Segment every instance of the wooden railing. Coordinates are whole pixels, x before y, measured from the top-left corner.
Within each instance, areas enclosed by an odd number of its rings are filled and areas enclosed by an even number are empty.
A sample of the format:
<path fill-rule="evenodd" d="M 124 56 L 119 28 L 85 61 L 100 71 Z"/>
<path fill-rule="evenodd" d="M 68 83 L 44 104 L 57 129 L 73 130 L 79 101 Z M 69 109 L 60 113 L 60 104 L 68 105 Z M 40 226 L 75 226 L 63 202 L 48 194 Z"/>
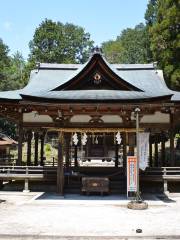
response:
<path fill-rule="evenodd" d="M 28 186 L 28 181 L 31 180 L 48 180 L 55 179 L 56 177 L 57 172 L 57 168 L 55 165 L 54 167 L 50 166 L 12 166 L 2 165 L 4 166 L 0 166 L 0 180 L 23 180 L 25 181 L 24 190 L 25 192 L 29 191 Z M 164 192 L 168 192 L 168 182 L 171 181 L 180 181 L 180 167 L 161 167 L 157 168 L 147 168 L 145 172 L 140 172 L 140 181 L 152 181 L 163 182 L 164 186 Z"/>
<path fill-rule="evenodd" d="M 153 168 L 148 168 L 143 172 L 141 172 L 141 175 L 144 176 L 162 176 L 163 178 L 167 176 L 178 176 L 176 177 L 180 176 L 180 167 L 151 167 Z"/>
<path fill-rule="evenodd" d="M 164 192 L 166 195 L 168 192 L 168 182 L 176 181 L 180 181 L 180 167 L 162 167 L 160 168 L 147 168 L 145 172 L 141 172 L 140 180 L 147 181 L 152 181 L 163 182 Z"/>
<path fill-rule="evenodd" d="M 56 167 L 52 167 L 34 166 L 12 166 L 2 165 L 4 166 L 0 166 L 0 180 L 24 180 L 24 192 L 29 192 L 29 180 L 45 180 L 49 178 L 51 179 L 51 174 L 54 178 L 55 175 L 56 177 L 57 169 Z"/>

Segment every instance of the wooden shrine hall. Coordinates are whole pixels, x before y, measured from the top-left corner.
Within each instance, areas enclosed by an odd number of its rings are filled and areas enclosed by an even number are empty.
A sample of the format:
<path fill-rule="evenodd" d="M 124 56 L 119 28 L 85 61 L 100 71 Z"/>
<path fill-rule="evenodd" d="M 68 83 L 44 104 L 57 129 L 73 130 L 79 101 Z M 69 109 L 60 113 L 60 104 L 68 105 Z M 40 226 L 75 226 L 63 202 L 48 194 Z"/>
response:
<path fill-rule="evenodd" d="M 11 171 L 12 169 L 12 179 L 18 179 L 18 175 L 24 180 L 51 178 L 50 170 L 54 171 L 58 193 L 63 194 L 67 184 L 75 174 L 81 179 L 82 175 L 88 176 L 103 177 L 120 175 L 124 180 L 126 173 L 126 162 L 127 156 L 136 154 L 136 134 L 135 109 L 139 108 L 139 127 L 141 132 L 149 132 L 149 164 L 146 173 L 156 168 L 161 172 L 167 171 L 167 167 L 180 177 L 180 171 L 175 152 L 174 135 L 174 128 L 180 120 L 180 93 L 168 89 L 164 80 L 162 71 L 157 69 L 153 64 L 109 64 L 99 48 L 95 48 L 88 61 L 84 64 L 60 64 L 38 63 L 36 69 L 31 71 L 29 83 L 23 89 L 3 92 L 0 93 L 0 115 L 17 124 L 18 128 L 18 156 L 16 164 L 13 169 L 9 166 L 9 171 L 8 179 L 11 179 Z M 58 135 L 58 149 L 57 166 L 47 167 L 44 158 L 44 140 L 46 135 L 53 133 Z M 81 167 L 81 162 L 90 161 L 104 161 L 104 167 Z M 22 162 L 22 147 L 25 140 L 27 144 L 27 157 L 26 162 Z M 0 166 L 0 179 L 7 178 L 6 166 Z M 34 139 L 34 154 L 32 160 L 32 135 Z M 169 140 L 169 152 L 167 159 L 166 144 Z M 112 162 L 111 166 L 105 167 L 108 162 Z M 146 176 L 151 182 L 151 174 Z M 17 169 L 21 169 L 20 175 Z M 38 141 L 42 142 L 39 147 Z M 38 147 L 42 148 L 39 153 Z"/>

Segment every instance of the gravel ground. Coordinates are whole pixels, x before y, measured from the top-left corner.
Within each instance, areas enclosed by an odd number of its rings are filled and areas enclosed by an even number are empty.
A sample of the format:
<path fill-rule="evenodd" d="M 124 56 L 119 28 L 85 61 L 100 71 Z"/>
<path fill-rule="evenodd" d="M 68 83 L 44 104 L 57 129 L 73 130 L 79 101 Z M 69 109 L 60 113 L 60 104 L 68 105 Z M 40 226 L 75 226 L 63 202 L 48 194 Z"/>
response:
<path fill-rule="evenodd" d="M 125 196 L 90 196 L 90 197 L 74 195 L 66 195 L 64 199 L 54 194 L 32 193 L 26 194 L 18 192 L 0 192 L 0 199 L 5 201 L 0 203 L 0 217 L 1 215 L 0 239 L 74 239 L 72 240 L 81 239 L 135 239 L 139 237 L 142 239 L 180 239 L 180 195 L 171 195 L 169 199 L 160 199 L 152 195 L 144 196 L 149 205 L 148 210 L 131 210 L 126 207 L 128 202 Z M 136 233 L 136 229 L 142 229 L 142 233 Z"/>

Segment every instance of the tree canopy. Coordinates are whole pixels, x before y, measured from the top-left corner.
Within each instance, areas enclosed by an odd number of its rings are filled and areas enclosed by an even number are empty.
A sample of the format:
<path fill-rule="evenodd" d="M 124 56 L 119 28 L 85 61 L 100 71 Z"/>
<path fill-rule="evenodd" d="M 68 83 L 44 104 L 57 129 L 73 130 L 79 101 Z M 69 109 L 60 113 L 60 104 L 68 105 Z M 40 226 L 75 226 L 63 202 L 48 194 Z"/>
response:
<path fill-rule="evenodd" d="M 156 23 L 157 17 L 157 11 L 158 9 L 157 4 L 158 0 L 149 0 L 147 7 L 147 9 L 145 13 L 145 18 L 147 26 L 151 26 Z"/>
<path fill-rule="evenodd" d="M 29 44 L 30 50 L 30 61 L 38 62 L 57 63 L 84 63 L 87 59 L 89 55 L 90 50 L 93 46 L 93 42 L 90 38 L 90 34 L 85 32 L 83 28 L 69 23 L 64 24 L 60 22 L 55 22 L 46 18 L 39 26 L 36 30 L 32 40 Z"/>
<path fill-rule="evenodd" d="M 158 62 L 159 67 L 164 70 L 164 74 L 166 81 L 170 88 L 174 88 L 175 89 L 180 90 L 180 50 L 179 52 L 180 46 L 180 11 L 179 13 L 180 4 L 179 0 L 159 0 L 155 1 L 150 0 L 145 16 L 147 22 L 150 39 L 151 48 L 153 55 L 153 59 Z"/>
<path fill-rule="evenodd" d="M 117 37 L 115 41 L 111 41 L 105 42 L 102 45 L 103 50 L 108 60 L 112 63 L 147 63 L 149 60 L 149 55 L 150 49 L 148 36 L 146 27 L 144 24 L 140 23 L 139 25 L 135 26 L 135 28 L 128 28 L 122 31 L 120 35 L 118 36 Z"/>
<path fill-rule="evenodd" d="M 8 68 L 10 65 L 10 59 L 8 55 L 9 51 L 9 49 L 7 45 L 6 46 L 2 39 L 0 39 L 0 57 L 1 55 L 0 60 L 0 90 L 6 90 L 5 87 L 5 86 L 7 79 L 7 72 Z"/>

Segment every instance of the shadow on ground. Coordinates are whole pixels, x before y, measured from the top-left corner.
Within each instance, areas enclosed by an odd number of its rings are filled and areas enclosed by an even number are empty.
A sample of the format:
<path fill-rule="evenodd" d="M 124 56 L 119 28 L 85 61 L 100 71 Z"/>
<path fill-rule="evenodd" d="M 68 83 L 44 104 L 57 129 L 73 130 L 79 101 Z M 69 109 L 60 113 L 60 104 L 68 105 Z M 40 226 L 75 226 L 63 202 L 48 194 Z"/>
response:
<path fill-rule="evenodd" d="M 62 200 L 60 199 L 69 200 L 79 200 L 104 201 L 115 201 L 124 200 L 122 201 L 132 200 L 132 198 L 126 198 L 128 197 L 124 194 L 114 195 L 103 195 L 103 196 L 96 194 L 87 195 L 75 194 L 66 194 L 63 196 L 59 195 L 55 193 L 51 193 L 45 192 L 38 196 L 35 200 Z M 158 196 L 154 194 L 144 194 L 142 197 L 143 200 L 152 201 L 174 202 L 176 202 L 175 201 L 171 199 L 164 196 Z"/>

